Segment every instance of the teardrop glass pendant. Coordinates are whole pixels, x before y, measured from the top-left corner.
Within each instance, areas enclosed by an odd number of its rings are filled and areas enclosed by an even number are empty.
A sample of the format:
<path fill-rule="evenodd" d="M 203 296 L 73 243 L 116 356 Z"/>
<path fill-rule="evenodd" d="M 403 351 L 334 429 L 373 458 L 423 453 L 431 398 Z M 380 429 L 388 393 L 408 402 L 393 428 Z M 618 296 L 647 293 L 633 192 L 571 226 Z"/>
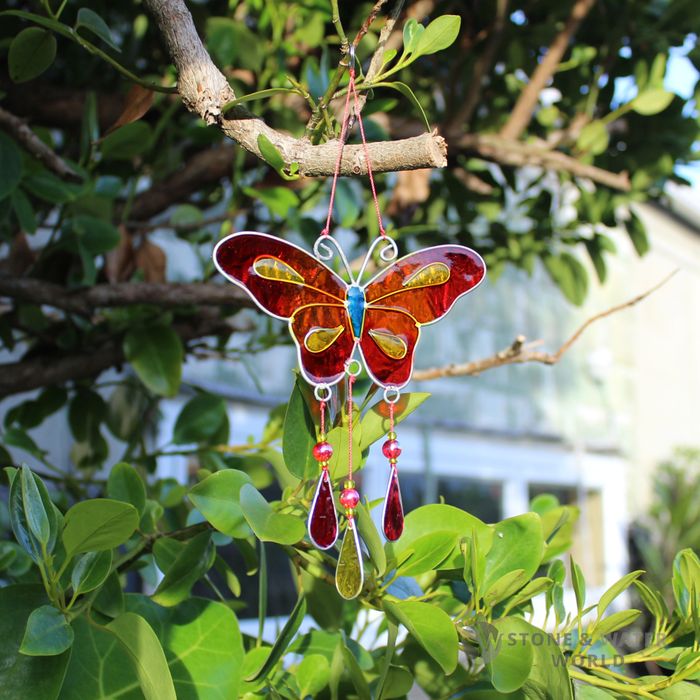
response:
<path fill-rule="evenodd" d="M 323 469 L 319 480 L 309 514 L 308 521 L 308 533 L 315 546 L 321 549 L 328 549 L 334 545 L 338 536 L 338 521 L 328 469 Z"/>
<path fill-rule="evenodd" d="M 404 524 L 404 515 L 398 473 L 396 467 L 392 465 L 385 498 L 382 521 L 384 534 L 387 540 L 392 541 L 397 541 L 403 532 Z"/>
<path fill-rule="evenodd" d="M 354 518 L 350 516 L 347 521 L 347 526 L 337 564 L 335 580 L 338 593 L 344 598 L 349 600 L 358 596 L 362 589 L 364 578 L 363 565 L 359 539 Z"/>

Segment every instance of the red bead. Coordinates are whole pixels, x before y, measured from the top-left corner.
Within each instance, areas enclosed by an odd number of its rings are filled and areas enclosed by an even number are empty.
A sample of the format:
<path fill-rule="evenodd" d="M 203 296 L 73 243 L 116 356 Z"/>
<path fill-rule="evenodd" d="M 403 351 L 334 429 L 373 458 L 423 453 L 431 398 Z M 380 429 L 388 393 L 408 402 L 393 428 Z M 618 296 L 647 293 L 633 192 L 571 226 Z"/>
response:
<path fill-rule="evenodd" d="M 322 549 L 327 549 L 335 543 L 338 535 L 338 522 L 328 470 L 324 469 L 321 474 L 312 506 L 308 521 L 308 529 L 310 537 L 316 546 Z"/>
<path fill-rule="evenodd" d="M 320 462 L 329 461 L 333 454 L 333 449 L 329 442 L 324 441 L 316 444 L 313 449 L 313 455 L 316 460 Z"/>
<path fill-rule="evenodd" d="M 386 539 L 390 541 L 397 541 L 403 532 L 404 524 L 404 515 L 401 496 L 397 470 L 392 468 L 389 480 L 386 496 L 383 515 L 383 529 Z"/>
<path fill-rule="evenodd" d="M 394 459 L 398 458 L 401 453 L 401 449 L 398 440 L 392 439 L 393 440 L 388 440 L 383 444 L 382 449 L 384 456 L 389 459 L 393 458 Z"/>
<path fill-rule="evenodd" d="M 355 508 L 359 502 L 360 498 L 358 491 L 355 489 L 351 488 L 349 489 L 345 489 L 341 492 L 340 497 L 340 503 L 346 508 Z"/>

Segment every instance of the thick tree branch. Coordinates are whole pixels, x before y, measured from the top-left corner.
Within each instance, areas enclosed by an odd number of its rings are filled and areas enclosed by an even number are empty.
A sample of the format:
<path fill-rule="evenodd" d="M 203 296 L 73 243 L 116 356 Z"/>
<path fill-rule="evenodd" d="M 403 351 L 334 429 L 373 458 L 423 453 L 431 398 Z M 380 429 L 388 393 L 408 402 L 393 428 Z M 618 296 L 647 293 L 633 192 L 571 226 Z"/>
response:
<path fill-rule="evenodd" d="M 64 180 L 75 182 L 81 182 L 80 176 L 34 133 L 25 121 L 0 107 L 0 129 L 4 129 L 34 157 L 42 163 L 48 169 Z"/>
<path fill-rule="evenodd" d="M 517 139 L 527 127 L 531 119 L 541 92 L 555 72 L 572 38 L 581 23 L 594 5 L 595 0 L 576 0 L 564 27 L 555 38 L 545 55 L 538 65 L 519 97 L 506 123 L 500 132 L 501 136 L 508 139 Z"/>
<path fill-rule="evenodd" d="M 0 277 L 0 296 L 35 304 L 50 306 L 67 312 L 89 317 L 99 308 L 147 304 L 168 308 L 193 305 L 199 306 L 230 305 L 238 307 L 251 307 L 250 298 L 239 288 L 230 284 L 196 283 L 191 284 L 165 283 L 132 283 L 100 284 L 90 287 L 71 290 L 56 284 L 32 278 Z"/>
<path fill-rule="evenodd" d="M 179 75 L 178 89 L 187 108 L 198 114 L 209 124 L 217 124 L 224 133 L 259 158 L 263 158 L 257 141 L 262 134 L 277 147 L 287 164 L 298 163 L 299 173 L 308 176 L 328 176 L 333 174 L 337 152 L 337 143 L 331 142 L 314 146 L 304 139 L 298 139 L 272 129 L 262 119 L 241 107 L 235 107 L 229 111 L 231 118 L 224 118 L 223 107 L 235 99 L 235 95 L 222 73 L 215 66 L 198 36 L 191 16 L 183 0 L 145 0 L 144 4 L 156 21 Z M 431 167 L 444 167 L 446 163 L 446 145 L 443 138 L 435 132 L 404 140 L 372 143 L 368 146 L 374 172 L 383 172 Z M 366 174 L 367 166 L 361 144 L 345 147 L 341 167 L 341 175 Z"/>
<path fill-rule="evenodd" d="M 416 370 L 413 374 L 413 379 L 419 381 L 458 376 L 476 376 L 487 370 L 507 365 L 534 362 L 550 365 L 557 364 L 564 355 L 593 323 L 628 308 L 634 306 L 648 297 L 664 285 L 676 274 L 676 270 L 648 290 L 622 303 L 594 315 L 581 324 L 571 336 L 553 353 L 538 351 L 531 349 L 540 342 L 527 344 L 524 336 L 518 336 L 509 347 L 489 357 L 461 364 L 454 364 L 439 368 Z"/>
<path fill-rule="evenodd" d="M 117 367 L 126 362 L 121 342 L 117 341 L 110 341 L 98 347 L 93 348 L 88 352 L 82 352 L 65 356 L 51 353 L 38 357 L 0 365 L 0 398 L 51 385 L 60 385 L 66 382 L 91 378 L 112 367 Z M 183 342 L 231 331 L 232 327 L 221 318 L 217 316 L 202 315 L 190 322 L 174 324 L 173 327 Z"/>
<path fill-rule="evenodd" d="M 526 165 L 535 165 L 551 170 L 568 172 L 575 176 L 587 178 L 609 187 L 629 192 L 631 185 L 627 171 L 615 173 L 582 162 L 559 151 L 551 150 L 546 144 L 542 145 L 521 142 L 494 134 L 465 134 L 455 142 L 458 147 L 490 161 L 509 166 L 520 167 Z"/>

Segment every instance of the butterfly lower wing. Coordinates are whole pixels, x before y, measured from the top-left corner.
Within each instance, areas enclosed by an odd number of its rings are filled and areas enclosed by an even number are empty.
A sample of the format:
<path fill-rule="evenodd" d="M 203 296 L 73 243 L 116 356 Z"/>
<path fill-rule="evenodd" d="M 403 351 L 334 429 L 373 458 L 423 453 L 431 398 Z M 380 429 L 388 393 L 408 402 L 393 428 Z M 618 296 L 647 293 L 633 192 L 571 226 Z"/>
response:
<path fill-rule="evenodd" d="M 412 373 L 414 352 L 420 333 L 420 326 L 412 316 L 398 309 L 381 306 L 369 306 L 365 310 L 363 330 L 360 347 L 366 368 L 376 383 L 384 387 L 403 387 L 410 379 Z"/>
<path fill-rule="evenodd" d="M 316 385 L 323 384 L 332 385 L 344 377 L 346 363 L 352 355 L 355 343 L 346 310 L 343 305 L 313 304 L 295 310 L 289 322 L 290 330 L 298 350 L 302 372 L 307 381 Z"/>
<path fill-rule="evenodd" d="M 269 314 L 284 319 L 289 319 L 298 308 L 311 304 L 342 303 L 346 296 L 347 285 L 340 277 L 310 254 L 298 247 L 274 236 L 255 232 L 241 232 L 226 237 L 217 244 L 214 253 L 214 261 L 219 271 L 231 281 L 246 290 L 256 303 Z"/>
<path fill-rule="evenodd" d="M 486 267 L 480 255 L 467 247 L 455 245 L 444 245 L 424 249 L 406 256 L 390 264 L 365 285 L 365 297 L 368 307 L 375 305 L 399 310 L 412 316 L 418 324 L 423 325 L 436 321 L 448 312 L 458 298 L 475 288 L 484 278 Z"/>

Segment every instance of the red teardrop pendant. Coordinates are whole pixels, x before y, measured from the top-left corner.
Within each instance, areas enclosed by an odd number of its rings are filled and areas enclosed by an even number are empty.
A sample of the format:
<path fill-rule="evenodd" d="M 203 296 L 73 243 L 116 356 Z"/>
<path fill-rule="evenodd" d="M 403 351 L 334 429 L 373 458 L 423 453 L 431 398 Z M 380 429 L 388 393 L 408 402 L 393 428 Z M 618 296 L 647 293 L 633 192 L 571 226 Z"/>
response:
<path fill-rule="evenodd" d="M 309 514 L 308 523 L 308 532 L 313 543 L 320 549 L 328 549 L 334 545 L 338 536 L 338 520 L 332 492 L 332 488 L 327 468 L 323 469 L 319 480 Z"/>
<path fill-rule="evenodd" d="M 387 540 L 392 541 L 397 541 L 403 532 L 404 524 L 404 515 L 399 482 L 397 469 L 392 464 L 385 500 L 382 520 L 384 533 Z"/>

